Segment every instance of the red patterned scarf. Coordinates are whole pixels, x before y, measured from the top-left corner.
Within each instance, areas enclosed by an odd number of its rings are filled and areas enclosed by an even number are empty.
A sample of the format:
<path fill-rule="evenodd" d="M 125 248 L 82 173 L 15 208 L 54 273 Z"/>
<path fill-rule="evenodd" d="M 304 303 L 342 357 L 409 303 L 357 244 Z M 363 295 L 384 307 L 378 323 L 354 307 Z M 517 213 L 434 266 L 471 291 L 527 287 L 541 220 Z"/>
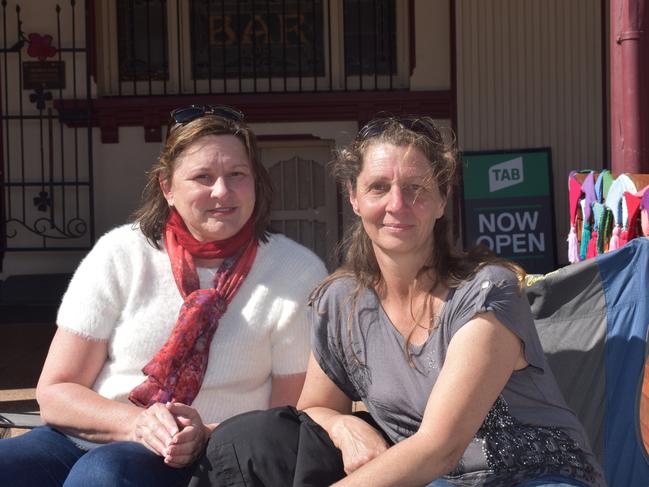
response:
<path fill-rule="evenodd" d="M 188 230 L 179 214 L 173 209 L 165 228 L 165 246 L 170 259 L 173 274 L 179 290 L 184 299 L 177 321 L 168 340 L 146 366 L 142 370 L 148 378 L 129 393 L 129 400 L 139 406 L 148 407 L 157 402 L 176 401 L 191 405 L 200 389 L 207 366 L 211 340 L 225 311 L 252 267 L 259 243 L 254 237 L 254 225 L 252 216 L 237 234 L 225 240 L 206 243 L 196 240 Z M 226 258 L 215 275 L 213 288 L 199 290 L 199 280 L 193 257 L 209 259 Z"/>

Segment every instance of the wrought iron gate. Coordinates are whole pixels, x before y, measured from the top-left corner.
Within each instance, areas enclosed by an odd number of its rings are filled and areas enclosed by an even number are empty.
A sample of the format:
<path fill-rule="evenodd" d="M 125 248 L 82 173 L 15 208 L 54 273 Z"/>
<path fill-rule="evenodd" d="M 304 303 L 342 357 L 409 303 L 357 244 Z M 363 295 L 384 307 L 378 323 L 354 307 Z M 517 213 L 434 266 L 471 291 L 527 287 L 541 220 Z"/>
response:
<path fill-rule="evenodd" d="M 53 1 L 13 1 L 1 0 L 0 96 L 0 271 L 6 251 L 46 251 L 88 249 L 94 242 L 94 229 L 91 106 L 91 61 L 88 50 L 88 41 L 91 37 L 90 3 L 67 0 L 58 5 Z M 29 22 L 39 18 L 40 32 L 33 32 Z M 76 109 L 75 100 L 83 103 Z M 43 29 L 44 17 L 49 24 Z M 66 111 L 56 109 L 63 105 Z"/>

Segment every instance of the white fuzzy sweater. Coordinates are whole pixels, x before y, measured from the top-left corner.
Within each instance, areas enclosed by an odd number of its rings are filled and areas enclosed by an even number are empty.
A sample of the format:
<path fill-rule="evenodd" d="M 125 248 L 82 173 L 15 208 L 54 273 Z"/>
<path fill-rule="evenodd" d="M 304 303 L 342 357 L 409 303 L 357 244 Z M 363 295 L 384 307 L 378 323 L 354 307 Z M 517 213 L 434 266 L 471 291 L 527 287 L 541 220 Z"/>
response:
<path fill-rule="evenodd" d="M 201 390 L 193 403 L 206 423 L 219 422 L 241 412 L 269 407 L 272 376 L 305 372 L 309 349 L 309 325 L 305 308 L 308 295 L 327 274 L 320 259 L 307 249 L 282 235 L 272 235 L 267 244 L 261 244 L 251 271 L 221 319 L 211 345 L 208 366 Z M 169 260 L 165 250 L 156 250 L 148 243 L 140 230 L 126 224 L 111 231 L 100 239 L 79 266 L 63 298 L 57 320 L 59 326 L 90 339 L 108 340 L 108 358 L 93 387 L 102 396 L 127 403 L 130 390 L 145 379 L 141 370 L 167 340 L 176 321 L 182 300 L 173 277 Z M 214 271 L 199 268 L 202 287 L 210 287 Z"/>

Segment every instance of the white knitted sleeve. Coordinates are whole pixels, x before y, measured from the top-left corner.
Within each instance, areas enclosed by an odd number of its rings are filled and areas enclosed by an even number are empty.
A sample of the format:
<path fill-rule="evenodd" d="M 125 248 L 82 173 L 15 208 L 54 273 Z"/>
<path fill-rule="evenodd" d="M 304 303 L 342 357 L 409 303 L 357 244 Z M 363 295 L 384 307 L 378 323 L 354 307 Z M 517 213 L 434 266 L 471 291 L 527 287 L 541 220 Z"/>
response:
<path fill-rule="evenodd" d="M 108 340 L 122 311 L 125 292 L 123 286 L 130 281 L 129 274 L 131 267 L 127 260 L 127 250 L 133 239 L 131 226 L 125 226 L 114 229 L 100 238 L 77 268 L 62 299 L 57 318 L 57 325 L 87 338 L 101 340 Z"/>
<path fill-rule="evenodd" d="M 307 306 L 308 298 L 312 291 L 327 276 L 327 271 L 321 260 L 309 250 L 283 237 L 288 242 L 285 251 L 278 255 L 275 261 L 274 266 L 277 271 L 276 288 L 274 293 L 276 297 L 273 308 L 274 314 L 277 318 L 272 334 L 272 374 L 276 376 L 287 375 L 305 372 L 310 351 L 310 323 L 308 319 Z"/>

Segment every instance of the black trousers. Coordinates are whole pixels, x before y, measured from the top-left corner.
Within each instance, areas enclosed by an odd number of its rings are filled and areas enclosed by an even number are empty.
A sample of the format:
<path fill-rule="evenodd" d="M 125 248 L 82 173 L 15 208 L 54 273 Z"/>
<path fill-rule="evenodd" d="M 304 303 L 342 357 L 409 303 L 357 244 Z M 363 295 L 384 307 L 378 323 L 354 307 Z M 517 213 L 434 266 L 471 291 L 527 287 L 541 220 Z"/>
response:
<path fill-rule="evenodd" d="M 345 476 L 341 453 L 332 443 L 327 433 L 306 414 L 288 406 L 264 411 L 254 411 L 236 416 L 222 423 L 213 433 L 207 445 L 205 454 L 199 462 L 188 487 L 315 487 L 328 486 Z"/>

